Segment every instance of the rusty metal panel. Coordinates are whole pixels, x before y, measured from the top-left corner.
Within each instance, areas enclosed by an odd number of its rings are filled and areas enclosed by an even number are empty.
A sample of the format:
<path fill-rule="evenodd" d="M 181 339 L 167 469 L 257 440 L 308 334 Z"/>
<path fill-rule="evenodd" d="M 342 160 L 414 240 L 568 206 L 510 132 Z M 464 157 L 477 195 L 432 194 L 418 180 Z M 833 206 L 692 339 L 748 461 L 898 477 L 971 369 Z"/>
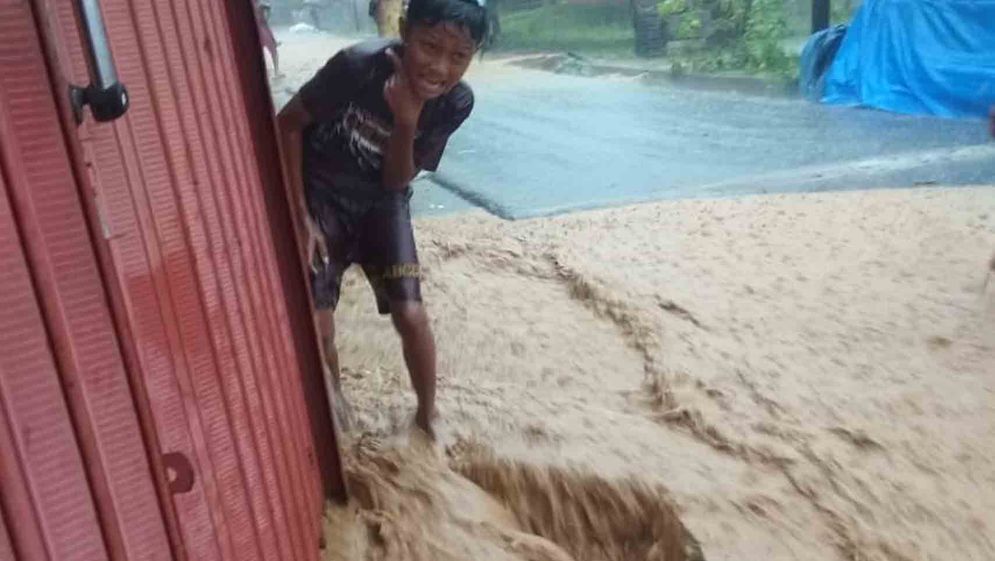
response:
<path fill-rule="evenodd" d="M 190 69 L 188 102 L 208 110 L 211 119 L 200 129 L 204 152 L 216 157 L 206 159 L 217 164 L 209 171 L 217 176 L 215 195 L 225 242 L 229 247 L 248 246 L 250 252 L 230 252 L 236 300 L 251 304 L 240 309 L 246 336 L 262 345 L 249 345 L 246 354 L 253 357 L 253 367 L 245 367 L 246 392 L 255 409 L 266 412 L 266 422 L 257 423 L 257 439 L 263 472 L 267 476 L 268 490 L 275 490 L 282 486 L 289 517 L 286 522 L 297 528 L 304 528 L 317 518 L 306 511 L 309 469 L 302 460 L 307 436 L 306 424 L 300 423 L 302 407 L 296 407 L 284 382 L 292 377 L 285 375 L 285 365 L 293 360 L 282 345 L 280 326 L 285 325 L 278 316 L 274 304 L 279 302 L 272 287 L 273 252 L 266 245 L 266 222 L 261 218 L 259 198 L 250 189 L 259 182 L 254 173 L 254 162 L 246 152 L 246 142 L 238 124 L 246 119 L 232 100 L 238 100 L 237 83 L 231 74 L 231 56 L 227 35 L 218 31 L 217 3 L 179 1 L 172 5 L 178 21 L 179 44 L 194 46 L 184 50 L 184 68 Z M 290 546 L 304 559 L 313 548 L 315 536 L 298 533 L 290 535 Z"/>
<path fill-rule="evenodd" d="M 169 170 L 161 167 L 143 170 L 139 163 L 139 153 L 127 119 L 112 126 L 97 126 L 88 121 L 78 131 L 78 153 L 89 176 L 84 189 L 90 198 L 89 205 L 98 209 L 105 234 L 104 245 L 113 267 L 107 274 L 112 293 L 118 297 L 119 321 L 128 330 L 131 355 L 136 358 L 137 381 L 135 387 L 145 394 L 138 404 L 147 408 L 144 414 L 152 419 L 158 447 L 152 454 L 168 453 L 191 461 L 198 477 L 190 488 L 172 495 L 174 540 L 182 545 L 181 552 L 188 559 L 221 559 L 221 543 L 228 543 L 223 510 L 211 510 L 208 497 L 218 497 L 212 472 L 200 477 L 198 451 L 207 453 L 193 392 L 189 386 L 187 371 L 171 301 L 171 293 L 153 219 L 153 211 L 144 186 L 147 177 L 156 179 L 169 176 Z M 63 79 L 82 84 L 87 80 L 87 70 L 82 48 L 82 36 L 77 26 L 72 0 L 46 0 L 38 12 L 46 14 L 48 26 L 53 30 L 50 43 Z M 156 136 L 156 116 L 146 92 L 141 103 L 134 102 L 129 112 L 139 131 Z M 123 3 L 103 7 L 105 18 L 115 15 L 117 21 L 129 18 L 130 7 Z M 127 84 L 132 97 L 140 88 L 129 71 Z M 134 64 L 141 64 L 140 53 L 131 58 Z M 123 71 L 122 61 L 118 60 L 118 73 Z"/>
<path fill-rule="evenodd" d="M 116 140 L 93 148 L 93 165 L 97 180 L 94 187 L 103 207 L 117 207 L 130 215 L 124 225 L 108 215 L 107 232 L 125 297 L 129 299 L 129 319 L 136 327 L 134 334 L 146 375 L 163 376 L 147 384 L 153 416 L 158 425 L 163 451 L 188 461 L 194 475 L 192 488 L 174 497 L 187 551 L 195 559 L 261 559 L 261 553 L 252 516 L 223 375 L 233 356 L 217 320 L 225 317 L 219 298 L 216 278 L 190 170 L 193 153 L 188 154 L 157 21 L 148 5 L 137 11 L 127 2 L 107 2 L 102 4 L 120 78 L 129 88 L 132 106 L 127 116 L 115 125 Z M 108 160 L 121 160 L 125 175 L 114 185 L 106 174 Z M 147 282 L 155 286 L 152 292 L 140 286 Z M 93 137 L 102 137 L 102 131 L 93 130 Z"/>
<path fill-rule="evenodd" d="M 18 171 L 22 163 L 4 158 L 0 162 L 0 309 L 0 475 L 0 501 L 13 530 L 12 540 L 27 559 L 107 560 L 107 555 L 69 414 L 64 400 L 51 350 L 9 199 L 9 177 Z M 16 6 L 0 4 L 0 33 L 5 39 L 0 45 L 0 133 L 5 147 L 13 131 L 9 97 L 18 93 L 8 80 L 11 65 L 31 61 L 22 48 L 31 41 L 32 28 L 23 29 L 24 15 Z"/>
<path fill-rule="evenodd" d="M 1 153 L 9 182 L 8 193 L 13 201 L 36 288 L 78 438 L 106 544 L 113 560 L 167 560 L 172 558 L 125 369 L 118 348 L 100 273 L 95 257 L 47 73 L 44 56 L 28 6 L 22 2 L 19 17 L 13 14 L 0 25 L 19 24 L 18 30 L 8 31 L 15 39 L 3 44 L 9 55 L 0 65 L 0 89 L 4 89 L 7 124 Z"/>
<path fill-rule="evenodd" d="M 83 125 L 78 136 L 94 198 L 103 218 L 113 277 L 129 331 L 160 450 L 178 476 L 191 476 L 189 488 L 177 483 L 172 498 L 182 550 L 190 559 L 317 560 L 322 496 L 316 467 L 313 440 L 298 369 L 302 360 L 287 318 L 286 291 L 260 175 L 261 166 L 247 120 L 256 117 L 247 111 L 225 3 L 207 0 L 103 0 L 101 4 L 119 76 L 131 94 L 130 112 L 112 126 Z M 75 22 L 67 0 L 41 0 L 65 44 L 56 47 L 63 73 L 80 79 L 86 75 Z"/>
<path fill-rule="evenodd" d="M 239 43 L 238 31 L 257 30 L 252 12 L 237 13 L 238 6 L 249 10 L 251 3 L 218 3 L 201 1 L 200 5 L 205 9 L 205 20 L 212 23 L 214 36 L 227 39 L 219 42 L 219 56 L 212 57 L 215 70 L 229 87 L 220 89 L 232 127 L 228 134 L 248 180 L 238 182 L 232 199 L 247 201 L 247 211 L 263 228 L 244 227 L 254 234 L 261 252 L 269 257 L 269 264 L 256 269 L 263 293 L 262 303 L 266 308 L 271 325 L 282 327 L 271 331 L 278 362 L 270 372 L 273 386 L 286 403 L 276 402 L 278 408 L 284 408 L 290 426 L 285 429 L 296 438 L 284 443 L 292 457 L 300 458 L 299 469 L 310 476 L 298 484 L 320 491 L 315 465 L 314 442 L 334 452 L 332 467 L 337 467 L 338 458 L 334 434 L 324 437 L 331 427 L 329 411 L 325 408 L 311 412 L 319 421 L 316 428 L 309 420 L 306 408 L 294 397 L 308 394 L 301 384 L 301 379 L 316 379 L 320 387 L 316 392 L 325 400 L 322 370 L 306 371 L 306 364 L 317 364 L 317 348 L 299 350 L 294 344 L 301 341 L 313 343 L 316 339 L 313 332 L 297 333 L 287 306 L 294 304 L 292 297 L 304 296 L 295 310 L 294 318 L 312 324 L 304 287 L 285 283 L 282 271 L 300 267 L 293 246 L 290 223 L 273 219 L 279 216 L 279 209 L 272 208 L 274 199 L 287 205 L 281 182 L 266 173 L 279 168 L 279 159 L 274 151 L 267 155 L 256 150 L 260 124 L 272 124 L 272 106 L 251 106 L 252 94 L 266 92 L 265 71 L 257 71 L 246 78 L 243 60 L 262 62 L 258 39 L 245 46 Z M 318 514 L 323 510 L 323 493 L 313 491 L 301 506 L 306 513 L 309 506 Z M 320 518 L 311 513 L 316 533 L 321 531 Z M 290 240 L 292 246 L 276 248 L 279 242 Z M 258 56 L 244 56 L 239 53 L 251 53 Z M 301 374 L 295 373 L 298 368 L 304 370 Z M 308 439 L 309 428 L 314 431 Z"/>
<path fill-rule="evenodd" d="M 15 561 L 15 556 L 6 522 L 4 518 L 2 509 L 0 509 L 0 561 Z"/>
<path fill-rule="evenodd" d="M 8 200 L 3 170 L 0 166 L 0 321 L 0 428 L 0 506 L 8 523 L 12 545 L 19 551 L 19 561 L 45 561 L 53 559 L 49 552 L 75 551 L 83 554 L 75 559 L 106 559 L 106 552 L 99 538 L 99 530 L 66 408 L 63 402 L 40 311 L 37 306 L 28 268 Z M 72 535 L 73 527 L 82 535 Z M 79 544 L 73 540 L 78 537 L 83 538 Z M 0 108 L 4 102 L 0 91 Z"/>
<path fill-rule="evenodd" d="M 0 512 L 7 512 L 12 517 L 6 528 L 11 547 L 18 551 L 18 561 L 46 561 L 50 559 L 45 546 L 42 528 L 35 516 L 28 482 L 19 461 L 15 442 L 6 417 L 0 415 L 0 487 L 4 492 L 0 494 Z"/>
<path fill-rule="evenodd" d="M 269 231 L 276 253 L 282 257 L 277 262 L 276 283 L 282 287 L 282 298 L 277 294 L 278 301 L 287 303 L 282 309 L 281 320 L 291 329 L 283 334 L 286 346 L 296 351 L 300 375 L 289 379 L 303 391 L 308 414 L 304 421 L 310 424 L 313 439 L 309 442 L 309 455 L 319 466 L 322 487 L 327 498 L 345 500 L 346 491 L 338 445 L 338 437 L 333 424 L 328 422 L 330 409 L 323 381 L 324 376 L 316 341 L 305 279 L 305 265 L 293 257 L 299 253 L 293 231 L 292 214 L 283 180 L 272 115 L 274 110 L 269 91 L 265 67 L 261 56 L 236 56 L 242 98 L 248 118 L 239 121 L 251 142 L 260 179 L 257 195 L 262 199 L 270 226 Z M 228 2 L 223 4 L 228 13 L 226 34 L 231 37 L 235 53 L 258 52 L 260 43 L 251 4 L 246 2 Z M 316 496 L 315 509 L 323 510 L 322 496 Z"/>

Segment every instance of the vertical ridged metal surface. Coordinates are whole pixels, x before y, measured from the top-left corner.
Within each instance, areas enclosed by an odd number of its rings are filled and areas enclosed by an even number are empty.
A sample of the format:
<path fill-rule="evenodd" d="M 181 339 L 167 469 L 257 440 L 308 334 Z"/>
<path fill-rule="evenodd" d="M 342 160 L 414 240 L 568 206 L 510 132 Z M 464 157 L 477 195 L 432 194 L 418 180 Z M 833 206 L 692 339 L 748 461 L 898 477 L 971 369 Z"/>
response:
<path fill-rule="evenodd" d="M 7 526 L 2 509 L 0 509 L 0 560 L 13 560 L 15 555 L 9 532 Z"/>
<path fill-rule="evenodd" d="M 21 24 L 15 29 L 5 29 L 5 50 L 10 49 L 0 74 L 7 125 L 0 153 L 10 185 L 8 191 L 18 219 L 22 242 L 28 251 L 28 260 L 57 362 L 58 371 L 87 469 L 91 492 L 95 499 L 105 543 L 113 560 L 168 560 L 171 555 L 131 392 L 116 336 L 66 145 L 41 46 L 27 5 L 21 2 L 20 17 L 9 13 L 0 25 Z"/>
<path fill-rule="evenodd" d="M 191 559 L 316 559 L 321 495 L 298 371 L 299 358 L 289 330 L 283 291 L 264 202 L 257 158 L 245 122 L 251 118 L 245 108 L 224 4 L 205 0 L 179 0 L 172 2 L 108 0 L 101 3 L 119 77 L 130 89 L 131 107 L 127 115 L 112 126 L 85 124 L 80 135 L 98 207 L 102 209 L 116 278 L 121 291 L 162 453 L 179 453 L 190 461 L 195 474 L 193 490 L 172 496 L 184 548 Z M 82 55 L 67 46 L 71 76 L 85 76 Z M 73 33 L 76 23 L 57 10 L 63 37 Z"/>
<path fill-rule="evenodd" d="M 66 559 L 83 560 L 107 559 L 106 553 L 68 410 L 65 404 L 44 323 L 9 200 L 9 187 L 5 179 L 10 171 L 4 161 L 0 184 L 4 191 L 0 201 L 0 327 L 0 439 L 0 501 L 11 536 L 11 542 L 23 561 Z M 7 48 L 0 47 L 0 63 L 7 64 L 11 59 Z M 6 133 L 9 113 L 0 119 L 0 136 Z M 6 88 L 0 88 L 0 110 L 6 108 Z M 11 14 L 0 9 L 0 21 L 7 21 Z M 10 35 L 6 35 L 5 47 L 14 44 Z M 0 33 L 10 31 L 0 27 Z"/>
<path fill-rule="evenodd" d="M 5 420 L 2 431 L 5 517 L 15 529 L 11 544 L 21 557 L 61 559 L 130 559 L 167 560 L 172 558 L 127 377 L 120 354 L 67 150 L 35 20 L 27 2 L 0 2 L 0 139 L 0 163 L 3 169 L 5 230 L 2 241 L 12 249 L 3 256 L 14 276 L 5 278 L 0 322 L 4 344 L 0 382 Z M 14 243 L 24 256 L 17 267 Z"/>
<path fill-rule="evenodd" d="M 309 422 L 313 437 L 308 453 L 314 457 L 320 468 L 321 483 L 327 497 L 342 501 L 346 494 L 336 430 L 328 420 L 331 415 L 311 314 L 304 264 L 293 257 L 299 253 L 293 233 L 291 210 L 283 182 L 275 131 L 274 110 L 262 57 L 241 55 L 230 57 L 237 69 L 241 87 L 238 91 L 244 104 L 247 118 L 236 121 L 243 128 L 250 139 L 260 179 L 253 196 L 262 200 L 270 227 L 269 234 L 279 257 L 276 267 L 268 270 L 282 287 L 282 300 L 287 303 L 280 320 L 291 329 L 283 333 L 286 347 L 296 349 L 300 371 L 295 379 L 301 382 L 307 410 L 305 422 Z M 229 26 L 222 33 L 231 38 L 235 53 L 258 53 L 260 41 L 251 2 L 226 2 Z M 321 496 L 316 496 L 315 508 L 320 511 L 323 507 Z"/>
<path fill-rule="evenodd" d="M 274 147 L 271 130 L 248 122 L 272 116 L 251 114 L 245 66 L 237 57 L 253 56 L 231 37 L 254 20 L 232 20 L 240 11 L 212 0 L 103 0 L 101 6 L 119 78 L 129 89 L 132 104 L 125 117 L 111 124 L 60 122 L 57 100 L 67 82 L 85 84 L 88 72 L 71 0 L 34 0 L 36 27 L 27 0 L 0 0 L 0 120 L 3 197 L 0 201 L 0 467 L 0 560 L 126 559 L 317 560 L 322 499 L 309 407 L 302 385 L 301 364 L 315 364 L 314 343 L 300 344 L 306 311 L 287 283 L 297 259 L 285 251 L 291 232 L 274 232 L 274 218 L 286 215 L 277 163 L 260 160 L 260 145 Z M 166 491 L 163 462 L 182 480 L 189 465 L 192 486 Z"/>

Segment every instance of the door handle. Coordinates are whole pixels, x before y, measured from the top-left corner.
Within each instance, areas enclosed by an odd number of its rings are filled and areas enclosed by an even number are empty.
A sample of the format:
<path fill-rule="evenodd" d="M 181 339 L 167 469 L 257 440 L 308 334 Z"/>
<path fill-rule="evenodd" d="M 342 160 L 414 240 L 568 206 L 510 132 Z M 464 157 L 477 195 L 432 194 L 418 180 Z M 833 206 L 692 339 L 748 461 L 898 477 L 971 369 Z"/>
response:
<path fill-rule="evenodd" d="M 88 105 L 95 120 L 99 122 L 112 121 L 124 115 L 129 105 L 128 91 L 118 78 L 108 42 L 102 14 L 98 0 L 77 0 L 80 19 L 84 30 L 85 50 L 91 84 L 85 87 L 70 85 L 70 99 L 77 124 L 81 124 L 83 108 Z"/>

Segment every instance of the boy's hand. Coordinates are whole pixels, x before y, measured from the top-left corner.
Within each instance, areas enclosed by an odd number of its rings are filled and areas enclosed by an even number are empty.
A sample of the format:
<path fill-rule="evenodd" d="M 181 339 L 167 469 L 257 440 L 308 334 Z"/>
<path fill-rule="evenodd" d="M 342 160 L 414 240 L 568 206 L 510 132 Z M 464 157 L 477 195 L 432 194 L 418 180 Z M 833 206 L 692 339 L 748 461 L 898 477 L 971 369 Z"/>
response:
<path fill-rule="evenodd" d="M 311 216 L 305 215 L 304 223 L 305 227 L 304 233 L 305 237 L 306 257 L 308 265 L 311 269 L 316 271 L 315 259 L 316 253 L 322 264 L 327 265 L 329 262 L 329 256 L 326 239 L 321 229 Z"/>
<path fill-rule="evenodd" d="M 417 95 L 409 82 L 402 68 L 402 61 L 392 49 L 388 49 L 386 54 L 394 65 L 394 74 L 386 81 L 384 89 L 384 97 L 392 113 L 397 124 L 416 127 L 420 114 L 425 102 L 421 97 Z"/>

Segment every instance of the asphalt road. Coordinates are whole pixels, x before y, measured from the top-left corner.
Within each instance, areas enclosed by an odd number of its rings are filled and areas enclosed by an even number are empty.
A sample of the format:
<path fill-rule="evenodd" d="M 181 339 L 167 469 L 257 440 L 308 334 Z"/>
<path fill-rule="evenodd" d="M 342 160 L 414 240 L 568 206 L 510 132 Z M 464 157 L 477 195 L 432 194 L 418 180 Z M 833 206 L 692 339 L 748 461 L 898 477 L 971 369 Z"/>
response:
<path fill-rule="evenodd" d="M 620 77 L 578 77 L 522 68 L 499 61 L 475 62 L 467 78 L 476 93 L 476 104 L 472 116 L 451 139 L 438 174 L 415 182 L 414 212 L 421 215 L 452 212 L 480 207 L 507 219 L 525 218 L 582 209 L 672 198 L 737 196 L 754 193 L 854 189 L 935 185 L 995 184 L 995 143 L 989 142 L 984 122 L 895 115 L 871 110 L 822 106 L 801 100 L 688 89 Z M 281 61 L 287 76 L 272 83 L 278 107 L 338 49 L 361 38 L 318 33 L 295 33 L 280 28 Z"/>
<path fill-rule="evenodd" d="M 427 213 L 481 206 L 496 215 L 514 219 L 657 199 L 730 196 L 758 193 L 940 185 L 995 184 L 995 144 L 989 143 L 984 122 L 901 116 L 871 110 L 822 106 L 795 99 L 753 96 L 643 84 L 637 80 L 604 77 L 587 78 L 505 67 L 499 72 L 481 71 L 469 77 L 478 99 L 472 117 L 452 138 L 439 172 L 430 180 L 435 189 L 419 182 L 416 210 Z"/>

